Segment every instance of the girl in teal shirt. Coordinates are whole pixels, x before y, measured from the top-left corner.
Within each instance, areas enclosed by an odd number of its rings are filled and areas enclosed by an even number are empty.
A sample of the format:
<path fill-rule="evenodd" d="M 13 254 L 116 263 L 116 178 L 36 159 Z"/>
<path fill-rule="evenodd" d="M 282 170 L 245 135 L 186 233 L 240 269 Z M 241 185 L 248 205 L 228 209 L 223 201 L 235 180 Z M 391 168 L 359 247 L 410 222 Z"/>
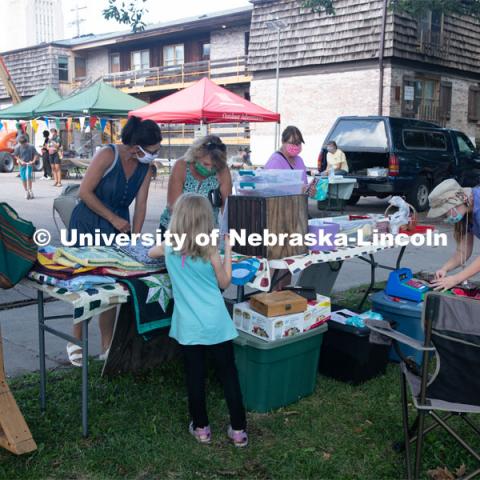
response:
<path fill-rule="evenodd" d="M 230 415 L 231 424 L 226 432 L 236 447 L 247 446 L 246 419 L 234 356 L 232 340 L 238 335 L 226 307 L 220 290 L 228 287 L 231 280 L 231 247 L 227 238 L 223 263 L 216 247 L 212 245 L 200 246 L 196 240 L 199 234 L 210 235 L 214 227 L 214 217 L 212 208 L 208 200 L 200 194 L 187 193 L 180 196 L 174 206 L 168 229 L 171 234 L 183 235 L 185 239 L 183 245 L 178 244 L 155 246 L 150 251 L 150 256 L 155 257 L 164 255 L 168 272 L 171 279 L 175 304 L 172 319 L 170 334 L 183 348 L 189 408 L 191 419 L 189 431 L 200 443 L 211 443 L 211 434 L 206 407 L 205 392 L 206 370 L 206 352 L 210 352 L 214 360 L 223 388 Z"/>

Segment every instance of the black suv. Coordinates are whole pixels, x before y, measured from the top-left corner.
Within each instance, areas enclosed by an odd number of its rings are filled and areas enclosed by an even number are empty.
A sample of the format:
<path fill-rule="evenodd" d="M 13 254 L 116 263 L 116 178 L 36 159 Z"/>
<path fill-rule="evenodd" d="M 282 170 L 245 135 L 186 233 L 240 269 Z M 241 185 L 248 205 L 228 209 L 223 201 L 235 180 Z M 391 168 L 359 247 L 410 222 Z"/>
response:
<path fill-rule="evenodd" d="M 357 178 L 357 185 L 349 202 L 354 205 L 361 196 L 374 196 L 385 198 L 391 195 L 404 196 L 419 212 L 428 209 L 428 194 L 435 186 L 446 178 L 454 178 L 463 186 L 474 186 L 480 183 L 480 155 L 468 137 L 460 131 L 442 128 L 433 123 L 404 118 L 380 116 L 357 117 L 350 116 L 338 118 L 326 138 L 318 159 L 318 168 L 323 171 L 326 166 L 326 146 L 329 141 L 335 141 L 340 149 L 345 152 L 349 167 L 349 176 Z M 376 171 L 384 174 L 380 176 L 370 176 L 375 173 L 366 171 L 375 167 L 381 167 Z"/>

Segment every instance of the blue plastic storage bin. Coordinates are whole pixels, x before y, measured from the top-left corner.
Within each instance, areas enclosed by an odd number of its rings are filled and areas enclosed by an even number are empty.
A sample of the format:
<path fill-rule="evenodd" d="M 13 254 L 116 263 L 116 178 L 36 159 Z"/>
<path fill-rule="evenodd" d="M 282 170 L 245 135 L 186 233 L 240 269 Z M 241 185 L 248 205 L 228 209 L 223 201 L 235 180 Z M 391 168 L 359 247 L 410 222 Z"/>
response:
<path fill-rule="evenodd" d="M 382 314 L 385 320 L 396 323 L 394 328 L 398 331 L 422 342 L 424 341 L 424 333 L 421 324 L 422 313 L 424 302 L 417 303 L 412 301 L 400 299 L 395 301 L 383 291 L 372 294 L 372 310 Z M 422 364 L 422 353 L 409 346 L 399 343 L 399 347 L 405 356 L 413 357 L 417 364 Z M 392 345 L 390 352 L 390 360 L 398 363 L 399 359 Z"/>

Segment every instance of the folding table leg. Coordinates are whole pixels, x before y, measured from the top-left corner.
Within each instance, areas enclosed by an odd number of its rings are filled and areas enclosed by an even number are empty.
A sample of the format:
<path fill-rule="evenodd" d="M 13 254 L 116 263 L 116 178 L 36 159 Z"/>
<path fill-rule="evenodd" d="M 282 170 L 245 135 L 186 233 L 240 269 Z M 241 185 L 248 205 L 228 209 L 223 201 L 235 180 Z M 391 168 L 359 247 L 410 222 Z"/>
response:
<path fill-rule="evenodd" d="M 39 345 L 40 389 L 40 405 L 41 411 L 45 411 L 46 407 L 46 372 L 45 349 L 45 334 L 44 297 L 43 292 L 39 290 L 37 293 L 38 324 L 39 326 Z"/>
<path fill-rule="evenodd" d="M 84 320 L 82 323 L 82 388 L 82 433 L 84 437 L 88 437 L 88 326 L 89 320 Z"/>
<path fill-rule="evenodd" d="M 365 302 L 367 299 L 369 295 L 373 290 L 375 285 L 375 276 L 377 264 L 375 260 L 375 258 L 373 254 L 369 254 L 369 260 L 364 259 L 366 262 L 370 264 L 371 268 L 371 274 L 369 287 L 367 289 L 360 303 L 359 302 L 358 310 L 361 311 Z"/>

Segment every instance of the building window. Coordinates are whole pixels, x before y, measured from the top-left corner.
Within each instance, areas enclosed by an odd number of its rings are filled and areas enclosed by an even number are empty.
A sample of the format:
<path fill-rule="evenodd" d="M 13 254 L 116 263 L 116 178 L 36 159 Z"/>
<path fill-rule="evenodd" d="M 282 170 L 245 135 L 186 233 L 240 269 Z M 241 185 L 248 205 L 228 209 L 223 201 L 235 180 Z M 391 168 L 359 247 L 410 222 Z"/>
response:
<path fill-rule="evenodd" d="M 468 121 L 473 122 L 478 122 L 480 119 L 480 87 L 474 86 L 469 88 L 468 107 Z"/>
<path fill-rule="evenodd" d="M 250 32 L 246 31 L 244 35 L 245 49 L 245 55 L 248 55 L 249 50 L 250 36 Z"/>
<path fill-rule="evenodd" d="M 202 60 L 208 60 L 210 59 L 210 55 L 211 47 L 210 43 L 203 43 L 202 46 Z"/>
<path fill-rule="evenodd" d="M 184 61 L 184 44 L 178 44 L 176 45 L 169 45 L 164 47 L 163 52 L 164 66 L 183 65 Z"/>
<path fill-rule="evenodd" d="M 402 114 L 405 116 L 430 121 L 440 121 L 440 81 L 436 79 L 422 78 L 411 78 L 405 77 L 404 81 L 402 103 Z"/>
<path fill-rule="evenodd" d="M 111 55 L 110 53 L 109 65 L 110 73 L 117 73 L 121 71 L 120 66 L 120 54 L 118 53 L 112 53 Z"/>
<path fill-rule="evenodd" d="M 87 74 L 86 73 L 86 59 L 83 57 L 75 57 L 75 78 L 85 78 Z"/>
<path fill-rule="evenodd" d="M 131 52 L 131 70 L 142 70 L 150 68 L 150 54 L 149 50 L 142 50 L 136 51 Z"/>
<path fill-rule="evenodd" d="M 443 22 L 443 14 L 439 11 L 428 11 L 423 16 L 418 19 L 418 24 L 417 33 L 418 39 L 421 45 L 425 45 L 440 46 L 442 42 Z"/>
<path fill-rule="evenodd" d="M 67 83 L 69 79 L 68 64 L 68 57 L 66 56 L 59 56 L 58 59 L 58 69 L 59 81 L 67 81 Z"/>

